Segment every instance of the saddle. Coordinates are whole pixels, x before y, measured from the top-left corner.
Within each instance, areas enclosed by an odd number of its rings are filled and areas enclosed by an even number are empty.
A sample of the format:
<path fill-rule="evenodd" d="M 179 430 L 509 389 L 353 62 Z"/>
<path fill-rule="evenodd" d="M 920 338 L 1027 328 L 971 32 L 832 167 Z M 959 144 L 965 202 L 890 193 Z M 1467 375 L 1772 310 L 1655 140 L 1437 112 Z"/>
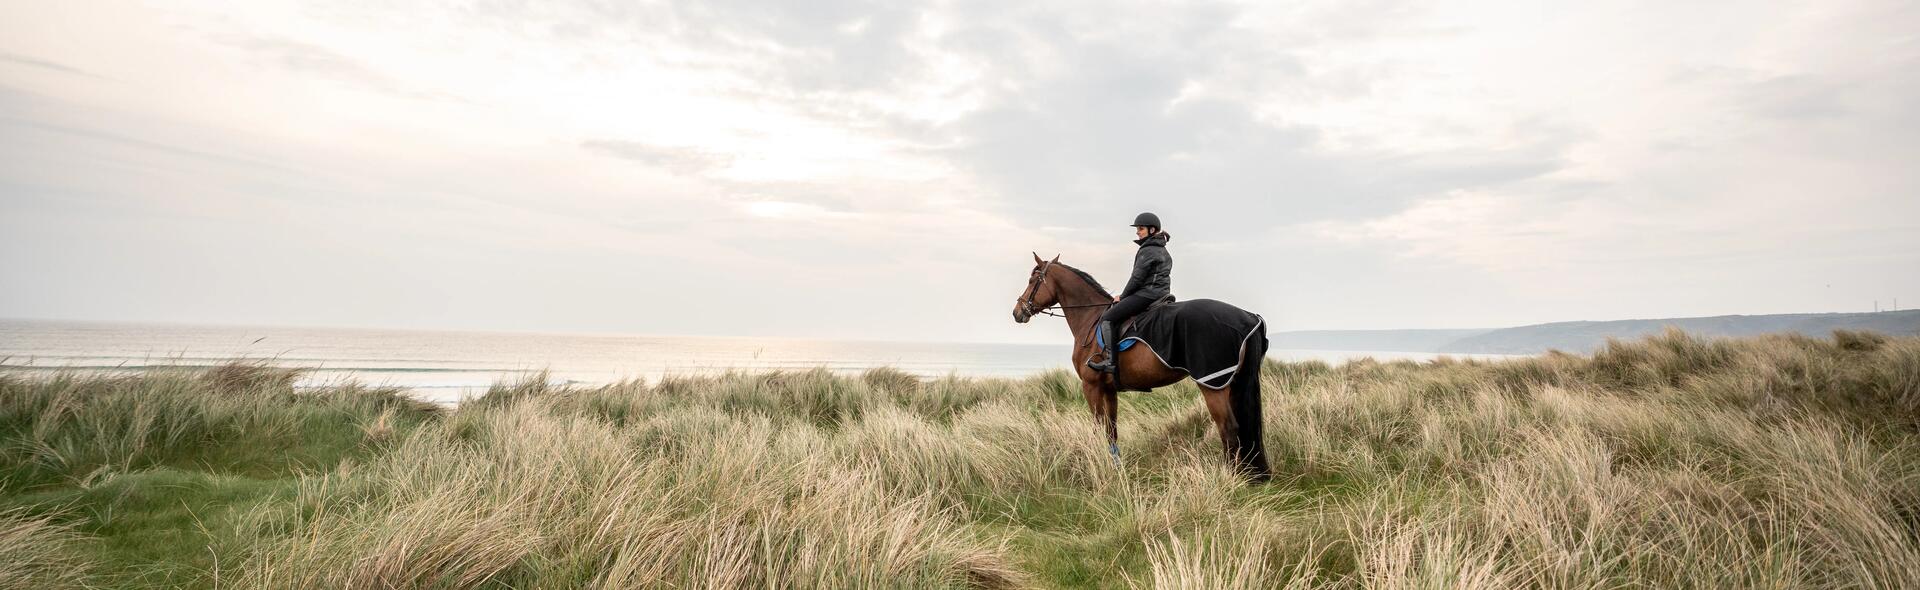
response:
<path fill-rule="evenodd" d="M 1119 342 L 1115 348 L 1116 352 L 1129 350 L 1138 340 L 1128 340 L 1133 335 L 1136 323 L 1167 305 L 1177 302 L 1176 297 L 1172 294 L 1168 294 L 1152 302 L 1148 308 L 1126 320 L 1113 328 L 1114 336 Z M 1116 366 L 1118 362 L 1116 358 Z"/>
<path fill-rule="evenodd" d="M 1116 337 L 1123 339 L 1132 333 L 1134 325 L 1143 317 L 1161 307 L 1176 302 L 1176 297 L 1170 293 L 1152 302 L 1143 312 L 1129 318 L 1119 326 L 1115 326 Z"/>

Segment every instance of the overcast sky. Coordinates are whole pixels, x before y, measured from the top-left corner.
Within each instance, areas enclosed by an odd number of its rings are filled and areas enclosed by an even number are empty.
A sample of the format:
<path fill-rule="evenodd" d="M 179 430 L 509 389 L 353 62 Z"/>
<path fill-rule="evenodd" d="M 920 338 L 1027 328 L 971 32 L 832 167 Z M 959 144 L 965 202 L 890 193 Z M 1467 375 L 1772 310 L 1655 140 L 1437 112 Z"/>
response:
<path fill-rule="evenodd" d="M 1274 329 L 1492 327 L 1561 320 L 1871 310 L 1874 300 L 1920 307 L 1920 3 L 1910 1 L 1598 2 L 1319 1 L 1272 3 L 713 1 L 691 2 L 123 2 L 0 0 L 0 317 L 465 329 L 1043 342 L 1065 338 L 1055 319 L 1018 327 L 1008 317 L 1038 250 L 1121 286 L 1133 251 L 1128 223 L 1141 209 L 1159 212 L 1171 234 L 1176 295 L 1226 300 L 1267 316 Z"/>

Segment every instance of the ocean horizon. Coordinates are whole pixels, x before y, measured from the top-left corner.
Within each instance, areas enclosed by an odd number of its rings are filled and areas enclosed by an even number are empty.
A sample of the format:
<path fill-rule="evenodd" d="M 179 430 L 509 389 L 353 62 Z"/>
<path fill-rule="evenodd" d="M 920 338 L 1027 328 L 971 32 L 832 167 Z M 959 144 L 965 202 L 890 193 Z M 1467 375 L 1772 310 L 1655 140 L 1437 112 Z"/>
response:
<path fill-rule="evenodd" d="M 1020 377 L 1068 366 L 1068 344 L 897 342 L 787 338 L 463 331 L 314 327 L 238 326 L 9 319 L 0 321 L 0 372 L 84 371 L 113 372 L 213 366 L 238 359 L 261 360 L 278 366 L 305 369 L 300 386 L 318 386 L 353 381 L 369 385 L 397 387 L 428 401 L 450 404 L 483 392 L 493 384 L 542 374 L 556 384 L 594 385 L 639 379 L 655 382 L 669 375 L 707 375 L 730 371 L 827 370 L 845 375 L 885 366 L 923 377 Z M 1270 350 L 1271 359 L 1341 361 L 1359 358 L 1426 360 L 1442 356 L 1418 352 Z"/>

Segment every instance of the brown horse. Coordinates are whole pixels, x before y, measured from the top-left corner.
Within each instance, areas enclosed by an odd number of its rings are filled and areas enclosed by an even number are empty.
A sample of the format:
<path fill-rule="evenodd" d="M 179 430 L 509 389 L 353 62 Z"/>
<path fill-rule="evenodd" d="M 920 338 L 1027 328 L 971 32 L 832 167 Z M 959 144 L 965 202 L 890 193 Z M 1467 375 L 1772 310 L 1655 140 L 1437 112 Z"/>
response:
<path fill-rule="evenodd" d="M 1112 454 L 1118 461 L 1117 402 L 1118 388 L 1113 376 L 1088 368 L 1086 362 L 1096 351 L 1092 331 L 1103 311 L 1114 302 L 1112 297 L 1087 274 L 1058 262 L 1058 255 L 1051 262 L 1034 255 L 1036 266 L 1013 310 L 1014 321 L 1025 324 L 1034 316 L 1058 305 L 1075 341 L 1071 361 L 1093 415 L 1105 426 Z M 1244 348 L 1239 368 L 1227 386 L 1217 390 L 1201 385 L 1205 404 L 1218 431 L 1227 460 L 1254 482 L 1266 481 L 1272 476 L 1264 450 L 1259 377 L 1265 350 L 1263 337 Z M 1184 371 L 1169 367 L 1143 342 L 1119 354 L 1116 375 L 1129 389 L 1147 390 L 1172 384 L 1190 376 Z"/>

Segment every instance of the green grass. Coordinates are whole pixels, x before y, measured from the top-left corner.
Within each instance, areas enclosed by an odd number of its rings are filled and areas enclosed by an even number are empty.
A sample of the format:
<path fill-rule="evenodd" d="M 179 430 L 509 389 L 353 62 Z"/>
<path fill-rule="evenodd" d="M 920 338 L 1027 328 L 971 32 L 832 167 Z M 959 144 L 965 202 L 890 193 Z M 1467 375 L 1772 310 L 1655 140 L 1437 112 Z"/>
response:
<path fill-rule="evenodd" d="M 1121 397 L 1122 467 L 1115 467 L 1070 375 L 1058 371 L 1021 379 L 919 379 L 898 371 L 742 373 L 594 387 L 550 387 L 539 377 L 502 385 L 454 412 L 414 402 L 394 391 L 348 386 L 295 391 L 295 373 L 245 361 L 206 372 L 161 371 L 128 377 L 0 375 L 0 587 L 475 588 L 675 587 L 1911 587 L 1920 577 L 1920 339 L 1842 332 L 1831 338 L 1698 339 L 1677 333 L 1612 345 L 1590 356 L 1558 354 L 1500 362 L 1269 363 L 1264 372 L 1268 445 L 1278 474 L 1274 484 L 1247 487 L 1228 470 L 1192 384 Z"/>

